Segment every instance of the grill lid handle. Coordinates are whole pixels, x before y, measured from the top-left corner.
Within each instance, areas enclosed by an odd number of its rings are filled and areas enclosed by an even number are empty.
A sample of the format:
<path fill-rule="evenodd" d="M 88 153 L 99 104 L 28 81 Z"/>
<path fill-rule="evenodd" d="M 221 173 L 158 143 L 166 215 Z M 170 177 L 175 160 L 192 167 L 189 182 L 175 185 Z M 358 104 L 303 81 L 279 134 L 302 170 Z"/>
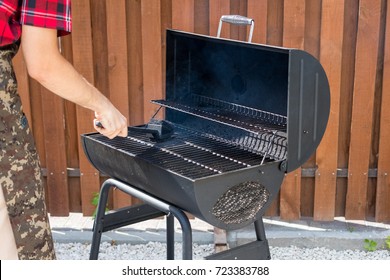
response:
<path fill-rule="evenodd" d="M 223 15 L 220 20 L 218 30 L 217 37 L 220 38 L 221 31 L 222 27 L 222 23 L 224 22 L 235 25 L 251 25 L 250 31 L 248 39 L 248 42 L 251 42 L 252 40 L 253 31 L 254 27 L 254 20 L 250 18 L 244 16 L 238 15 Z"/>

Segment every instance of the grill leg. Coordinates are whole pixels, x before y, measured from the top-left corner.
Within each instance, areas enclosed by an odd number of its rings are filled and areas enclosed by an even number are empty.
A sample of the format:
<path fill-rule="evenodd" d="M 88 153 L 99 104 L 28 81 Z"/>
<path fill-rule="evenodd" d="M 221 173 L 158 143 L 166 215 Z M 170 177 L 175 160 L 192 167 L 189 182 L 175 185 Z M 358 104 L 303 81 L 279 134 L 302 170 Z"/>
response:
<path fill-rule="evenodd" d="M 167 259 L 174 259 L 174 217 L 178 220 L 182 229 L 182 256 L 183 260 L 188 260 L 192 259 L 192 232 L 191 225 L 188 218 L 184 212 L 180 209 L 166 203 L 151 196 L 146 193 L 142 192 L 131 186 L 123 183 L 114 179 L 107 179 L 103 184 L 100 193 L 100 197 L 98 205 L 97 212 L 94 224 L 92 241 L 90 255 L 90 260 L 96 260 L 98 256 L 101 239 L 102 234 L 107 227 L 104 223 L 105 219 L 105 208 L 107 203 L 109 190 L 111 187 L 115 187 L 128 194 L 140 199 L 153 208 L 165 213 L 167 216 Z M 149 217 L 151 218 L 156 216 L 156 212 L 151 214 L 141 220 L 145 220 Z M 116 227 L 119 227 L 119 222 Z"/>
<path fill-rule="evenodd" d="M 255 221 L 254 224 L 256 235 L 258 241 L 264 241 L 266 240 L 266 236 L 265 232 L 264 225 L 262 218 L 259 218 L 261 219 Z"/>
<path fill-rule="evenodd" d="M 91 244 L 90 259 L 91 260 L 97 260 L 99 251 L 102 233 L 103 233 L 105 209 L 107 204 L 109 190 L 111 186 L 107 184 L 104 184 L 101 189 L 100 194 L 98 206 L 93 228 L 93 235 Z"/>
<path fill-rule="evenodd" d="M 170 212 L 177 218 L 181 226 L 182 230 L 182 259 L 185 260 L 191 260 L 192 258 L 192 230 L 191 225 L 188 218 L 185 213 L 181 210 L 175 207 L 170 206 L 172 207 L 169 207 Z"/>
<path fill-rule="evenodd" d="M 175 256 L 174 255 L 174 245 L 175 247 L 174 240 L 174 219 L 173 215 L 169 214 L 166 217 L 166 224 L 167 232 L 166 230 L 167 249 L 167 260 L 174 260 Z"/>

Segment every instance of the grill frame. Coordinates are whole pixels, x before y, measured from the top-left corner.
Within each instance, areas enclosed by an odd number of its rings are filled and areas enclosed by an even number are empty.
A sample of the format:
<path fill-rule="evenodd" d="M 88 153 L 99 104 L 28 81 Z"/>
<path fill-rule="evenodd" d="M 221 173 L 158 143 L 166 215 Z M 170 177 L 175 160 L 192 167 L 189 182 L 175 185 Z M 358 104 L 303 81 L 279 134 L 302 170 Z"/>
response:
<path fill-rule="evenodd" d="M 330 109 L 329 85 L 324 70 L 316 59 L 304 51 L 268 46 L 206 36 L 179 31 L 167 30 L 166 99 L 151 101 L 165 109 L 165 120 L 176 128 L 172 138 L 159 142 L 151 140 L 148 136 L 129 130 L 129 139 L 142 146 L 139 153 L 130 153 L 115 144 L 118 139 L 110 140 L 96 133 L 82 134 L 83 147 L 89 161 L 101 172 L 144 191 L 155 197 L 178 207 L 219 228 L 230 230 L 241 228 L 260 219 L 278 192 L 285 174 L 301 166 L 316 149 L 325 131 Z M 254 182 L 264 187 L 269 194 L 268 199 L 255 214 L 237 223 L 229 223 L 218 218 L 212 210 L 221 197 L 244 182 Z M 214 150 L 208 151 L 206 143 L 223 143 L 231 151 L 257 158 L 255 162 L 242 166 L 242 161 L 225 155 Z M 235 167 L 219 170 L 216 166 L 215 158 L 226 161 Z M 207 139 L 199 147 L 190 140 Z M 196 153 L 184 146 L 183 141 L 190 142 Z M 172 167 L 163 166 L 170 160 L 174 163 Z M 212 152 L 217 157 L 207 157 Z M 147 127 L 146 123 L 137 128 Z M 209 63 L 213 59 L 216 66 Z M 202 80 L 201 84 L 193 81 Z"/>
<path fill-rule="evenodd" d="M 141 154 L 137 155 L 124 151 L 117 147 L 113 149 L 113 141 L 106 138 L 98 133 L 91 133 L 83 136 L 83 147 L 88 159 L 97 169 L 111 177 L 140 189 L 161 200 L 176 206 L 221 229 L 234 230 L 252 223 L 263 215 L 278 192 L 284 176 L 275 160 L 261 164 L 262 155 L 256 155 L 258 164 L 250 166 L 243 166 L 242 168 L 219 173 L 210 172 L 207 176 L 203 175 L 198 178 L 189 178 L 177 172 L 164 168 L 159 164 L 148 161 Z M 266 187 L 270 197 L 257 214 L 239 224 L 229 224 L 220 220 L 210 211 L 218 200 L 228 190 L 247 181 L 256 182 Z M 165 146 L 167 142 L 150 144 L 150 149 L 157 151 L 156 145 Z M 144 140 L 152 142 L 144 136 Z M 245 153 L 251 152 L 237 149 Z M 130 136 L 135 132 L 129 131 Z M 109 157 L 116 160 L 108 160 Z"/>

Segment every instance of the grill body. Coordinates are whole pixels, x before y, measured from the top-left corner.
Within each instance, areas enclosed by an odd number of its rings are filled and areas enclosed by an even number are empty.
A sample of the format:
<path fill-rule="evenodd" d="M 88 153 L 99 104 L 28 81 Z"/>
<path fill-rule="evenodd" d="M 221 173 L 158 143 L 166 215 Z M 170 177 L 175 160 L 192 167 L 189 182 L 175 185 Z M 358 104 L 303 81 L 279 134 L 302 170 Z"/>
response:
<path fill-rule="evenodd" d="M 172 124 L 174 133 L 172 137 L 163 141 L 156 141 L 140 131 L 129 130 L 129 136 L 125 138 L 108 139 L 97 133 L 82 134 L 82 141 L 85 153 L 93 165 L 100 171 L 176 206 L 217 227 L 224 229 L 238 229 L 256 221 L 261 217 L 278 193 L 285 174 L 301 166 L 316 149 L 324 133 L 328 119 L 330 103 L 329 88 L 325 73 L 318 61 L 306 52 L 197 35 L 189 33 L 167 30 L 166 96 L 165 100 L 152 100 L 157 105 L 165 108 L 165 120 Z"/>

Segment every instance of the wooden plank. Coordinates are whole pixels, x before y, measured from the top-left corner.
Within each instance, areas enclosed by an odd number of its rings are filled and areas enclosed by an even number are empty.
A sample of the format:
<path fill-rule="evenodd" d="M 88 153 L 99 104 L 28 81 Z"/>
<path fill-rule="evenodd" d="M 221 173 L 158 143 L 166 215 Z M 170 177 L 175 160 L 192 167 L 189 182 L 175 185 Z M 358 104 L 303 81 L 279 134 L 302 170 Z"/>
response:
<path fill-rule="evenodd" d="M 284 0 L 268 0 L 267 7 L 267 44 L 279 46 L 283 45 L 283 28 L 284 20 L 283 22 L 284 14 Z"/>
<path fill-rule="evenodd" d="M 284 0 L 268 0 L 267 3 L 265 20 L 266 18 L 266 44 L 281 46 L 283 41 L 283 22 L 284 4 Z M 266 211 L 266 215 L 271 216 L 280 216 L 280 191 L 277 196 L 270 206 Z M 258 30 L 258 25 L 260 24 L 255 23 L 255 30 Z M 259 1 L 253 0 L 257 3 Z"/>
<path fill-rule="evenodd" d="M 354 93 L 352 113 L 351 136 L 350 148 L 349 169 L 350 170 L 346 202 L 346 210 L 345 217 L 348 219 L 364 219 L 366 214 L 368 173 L 372 131 L 373 109 L 375 86 L 377 71 L 377 66 L 381 8 L 381 1 L 375 1 L 361 0 L 359 10 L 359 18 L 356 55 Z"/>
<path fill-rule="evenodd" d="M 268 0 L 248 0 L 247 9 L 248 9 L 247 14 L 248 17 L 253 19 L 255 23 L 255 25 L 253 35 L 252 42 L 257 43 L 266 44 L 267 40 L 267 14 Z"/>
<path fill-rule="evenodd" d="M 195 5 L 194 0 L 172 0 L 172 28 L 184 31 L 190 32 L 194 32 L 194 9 Z"/>
<path fill-rule="evenodd" d="M 304 49 L 305 29 L 305 0 L 290 0 L 284 2 L 284 14 L 283 37 L 283 46 L 287 47 L 292 48 Z"/>
<path fill-rule="evenodd" d="M 210 17 L 209 19 L 210 31 L 209 31 L 211 36 L 216 36 L 220 19 L 222 15 L 229 15 L 230 13 L 230 0 L 214 0 L 209 2 L 209 7 L 210 11 L 209 13 Z M 221 37 L 226 38 L 230 38 L 230 24 L 223 24 L 222 30 L 221 33 Z"/>
<path fill-rule="evenodd" d="M 304 49 L 305 21 L 305 0 L 292 0 L 284 2 L 284 19 L 283 42 L 283 46 L 293 48 Z M 280 215 L 283 220 L 295 220 L 300 218 L 301 186 L 301 171 L 300 168 L 286 175 L 280 191 Z"/>
<path fill-rule="evenodd" d="M 306 19 L 305 24 L 305 30 L 304 49 L 312 55 L 318 59 L 319 59 L 320 48 L 321 24 L 322 18 L 321 20 L 322 6 L 322 0 L 313 0 L 309 1 L 306 1 L 305 16 Z M 313 158 L 313 163 L 315 162 Z"/>
<path fill-rule="evenodd" d="M 331 95 L 331 105 L 330 114 L 326 131 L 324 136 L 317 150 L 316 157 L 316 165 L 318 166 L 315 179 L 314 208 L 313 218 L 316 220 L 333 220 L 335 214 L 337 166 L 338 162 L 338 147 L 334 143 L 338 143 L 339 125 L 339 116 L 340 98 L 341 92 L 340 88 L 341 84 L 342 63 L 343 53 L 344 9 L 345 5 L 344 1 L 334 0 L 323 0 L 321 18 L 322 18 L 321 31 L 321 38 L 320 61 L 328 77 Z"/>
<path fill-rule="evenodd" d="M 72 13 L 73 29 L 72 33 L 73 45 L 73 56 L 74 62 L 73 64 L 80 74 L 84 76 L 90 83 L 94 84 L 93 57 L 91 21 L 91 15 L 90 4 L 88 0 L 72 1 Z M 96 208 L 91 203 L 94 193 L 99 192 L 100 186 L 98 171 L 89 163 L 83 151 L 83 149 L 80 142 L 79 146 L 80 176 L 82 209 L 83 215 L 91 215 Z M 77 130 L 79 135 L 85 133 L 93 131 L 93 123 L 94 113 L 91 111 L 78 106 L 77 107 Z"/>
<path fill-rule="evenodd" d="M 210 19 L 209 10 L 209 0 L 197 0 L 195 1 L 194 12 L 195 16 L 194 17 L 194 32 L 200 34 L 209 35 L 209 29 L 210 31 L 209 23 Z"/>
<path fill-rule="evenodd" d="M 42 87 L 41 91 L 43 119 L 44 119 L 44 127 L 46 155 L 47 181 L 48 192 L 47 194 L 51 203 L 49 209 L 50 214 L 54 216 L 65 216 L 69 215 L 69 193 L 67 177 L 67 168 L 65 142 L 64 123 L 64 119 L 63 100 L 51 92 Z"/>
<path fill-rule="evenodd" d="M 99 0 L 90 1 L 92 35 L 93 41 L 93 55 L 92 60 L 93 62 L 94 86 L 108 98 L 110 98 L 109 83 L 109 68 L 108 61 L 109 57 L 108 53 L 107 36 L 108 38 L 107 29 L 106 6 L 106 2 L 113 2 L 111 1 Z M 113 32 L 118 32 L 118 30 Z"/>
<path fill-rule="evenodd" d="M 128 80 L 129 86 L 129 106 L 130 108 L 129 125 L 139 125 L 144 123 L 144 114 L 143 78 L 142 55 L 142 43 L 141 36 L 142 38 L 141 21 L 141 5 L 140 1 L 126 1 L 127 21 L 127 28 L 128 58 L 129 76 Z"/>
<path fill-rule="evenodd" d="M 128 64 L 127 59 L 122 59 L 127 56 L 127 40 L 126 36 L 118 36 L 118 34 L 126 34 L 126 5 L 125 0 L 118 0 L 114 1 L 106 1 L 106 21 L 107 37 L 108 71 L 108 83 L 110 100 L 122 114 L 128 118 L 129 114 L 128 71 Z M 113 192 L 113 202 L 114 208 L 119 208 L 131 205 L 131 197 L 121 192 Z"/>
<path fill-rule="evenodd" d="M 76 106 L 74 103 L 64 100 L 64 117 L 65 123 L 66 155 L 68 171 L 69 207 L 70 212 L 82 212 L 81 203 L 81 192 L 80 185 L 79 172 L 76 178 L 72 177 L 69 172 L 75 170 L 79 170 L 78 143 L 79 145 L 80 138 L 77 132 Z M 62 55 L 71 63 L 73 63 L 72 42 L 72 36 L 65 36 L 61 38 L 61 45 Z"/>
<path fill-rule="evenodd" d="M 173 11 L 172 1 L 170 0 L 162 0 L 161 3 L 161 35 L 162 47 L 161 51 L 162 55 L 162 80 L 163 98 L 165 98 L 166 84 L 166 39 L 167 29 L 172 29 Z"/>
<path fill-rule="evenodd" d="M 305 14 L 305 24 L 304 47 L 305 51 L 306 51 L 318 59 L 319 59 L 320 42 L 321 20 L 321 0 L 314 0 L 310 1 L 306 1 Z M 314 178 L 302 178 L 301 183 L 301 216 L 313 217 L 314 201 L 314 190 L 315 182 Z M 302 168 L 312 168 L 316 167 L 316 153 L 314 152 L 310 158 L 302 165 Z"/>
<path fill-rule="evenodd" d="M 387 109 L 390 108 L 390 19 L 390 5 L 387 3 L 386 17 L 385 38 L 384 57 L 382 93 L 381 104 L 380 127 L 378 159 L 378 172 L 375 209 L 375 220 L 379 222 L 389 222 L 390 220 L 390 165 L 390 147 L 389 143 L 390 137 L 390 110 Z"/>
<path fill-rule="evenodd" d="M 338 167 L 339 168 L 348 168 L 349 153 L 350 135 L 351 130 L 352 106 L 354 83 L 354 69 L 355 61 L 358 19 L 359 7 L 359 0 L 345 0 L 345 4 L 344 8 L 345 12 L 345 21 L 344 28 L 343 51 L 343 61 L 341 79 L 341 90 L 339 116 Z M 348 180 L 343 178 L 344 179 L 337 179 L 336 202 L 335 216 L 345 216 L 345 204 L 348 185 Z"/>
<path fill-rule="evenodd" d="M 161 3 L 153 0 L 146 0 L 141 1 L 142 45 L 143 50 L 142 54 L 144 99 L 144 121 L 147 123 L 157 110 L 159 108 L 155 105 L 150 103 L 150 100 L 156 99 L 160 99 L 163 97 L 162 74 L 162 55 L 161 51 L 162 45 L 161 40 L 162 36 L 161 31 Z"/>

